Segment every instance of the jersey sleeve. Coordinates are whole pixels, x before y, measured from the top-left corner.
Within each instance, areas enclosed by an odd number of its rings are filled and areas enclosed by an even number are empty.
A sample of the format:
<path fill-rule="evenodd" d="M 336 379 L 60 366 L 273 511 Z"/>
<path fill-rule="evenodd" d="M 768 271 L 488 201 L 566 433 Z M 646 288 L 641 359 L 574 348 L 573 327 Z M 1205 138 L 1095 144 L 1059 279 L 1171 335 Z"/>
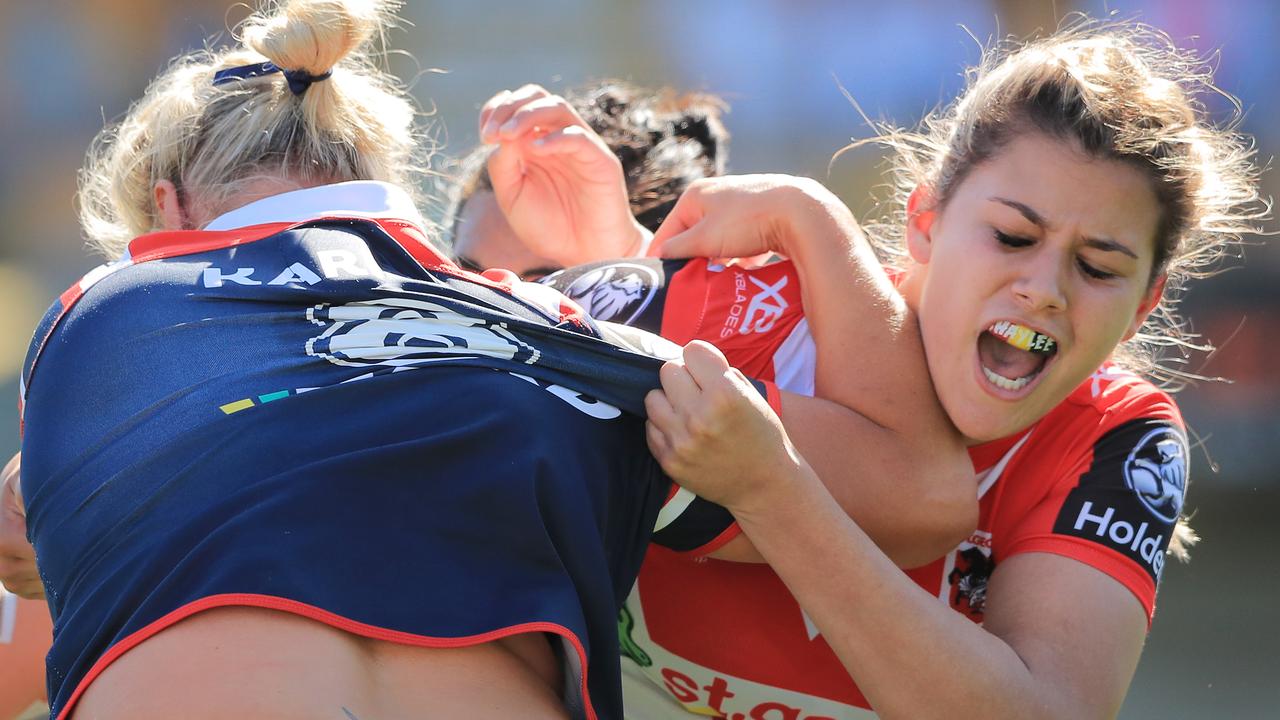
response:
<path fill-rule="evenodd" d="M 1170 398 L 1152 388 L 1150 393 L 1111 416 L 1091 437 L 1079 441 L 1080 451 L 1066 451 L 1063 469 L 1044 498 L 1024 513 L 1014 512 L 1016 526 L 1004 532 L 1005 557 L 1027 552 L 1046 552 L 1073 558 L 1106 573 L 1129 589 L 1142 604 L 1150 622 L 1154 609 L 1156 591 L 1176 524 L 1183 506 L 1188 477 L 1189 451 L 1183 426 Z"/>
<path fill-rule="evenodd" d="M 804 316 L 799 278 L 792 262 L 783 261 L 750 268 L 712 264 L 703 258 L 667 260 L 652 257 L 600 262 L 563 270 L 542 280 L 581 306 L 593 319 L 644 329 L 681 346 L 698 339 L 716 346 L 732 365 L 751 378 L 776 384 L 768 398 L 777 411 L 776 389 L 812 396 L 817 353 Z"/>

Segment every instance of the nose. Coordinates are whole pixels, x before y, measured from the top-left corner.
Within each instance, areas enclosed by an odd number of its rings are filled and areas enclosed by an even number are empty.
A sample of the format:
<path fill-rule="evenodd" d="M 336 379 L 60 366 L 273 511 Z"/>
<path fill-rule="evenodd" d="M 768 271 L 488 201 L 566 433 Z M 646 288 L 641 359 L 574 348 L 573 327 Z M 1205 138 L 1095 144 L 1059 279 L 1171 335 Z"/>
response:
<path fill-rule="evenodd" d="M 1067 308 L 1066 280 L 1065 276 L 1069 266 L 1070 259 L 1056 257 L 1052 252 L 1040 252 L 1033 258 L 1029 258 L 1012 284 L 1012 291 L 1019 304 L 1030 311 L 1061 311 Z"/>

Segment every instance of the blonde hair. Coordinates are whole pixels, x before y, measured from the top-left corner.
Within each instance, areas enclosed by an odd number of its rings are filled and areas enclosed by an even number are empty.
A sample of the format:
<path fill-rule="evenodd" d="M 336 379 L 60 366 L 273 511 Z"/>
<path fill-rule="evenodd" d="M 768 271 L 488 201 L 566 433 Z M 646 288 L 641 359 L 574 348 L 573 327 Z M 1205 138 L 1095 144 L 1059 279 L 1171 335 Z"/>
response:
<path fill-rule="evenodd" d="M 1121 161 L 1143 170 L 1150 178 L 1161 210 L 1151 284 L 1163 273 L 1168 276 L 1162 299 L 1138 335 L 1116 350 L 1115 360 L 1166 384 L 1195 376 L 1157 363 L 1161 348 L 1181 351 L 1171 362 L 1184 362 L 1191 351 L 1212 349 L 1194 342 L 1175 312 L 1187 280 L 1214 274 L 1245 233 L 1259 232 L 1258 224 L 1269 215 L 1270 204 L 1260 197 L 1252 143 L 1234 129 L 1239 116 L 1219 128 L 1208 122 L 1200 97 L 1217 91 L 1206 63 L 1176 47 L 1164 33 L 1139 23 L 1120 21 L 1098 22 L 1079 15 L 1052 36 L 1026 43 L 1012 42 L 986 50 L 981 63 L 967 72 L 967 90 L 954 103 L 926 117 L 917 132 L 874 123 L 879 136 L 852 146 L 878 142 L 893 150 L 894 190 L 889 217 L 868 227 L 885 263 L 901 268 L 905 257 L 901 230 L 908 196 L 919 186 L 928 187 L 940 209 L 974 168 L 997 154 L 1013 138 L 1032 131 L 1072 143 L 1092 157 Z M 1169 550 L 1182 560 L 1197 537 L 1183 519 L 1179 521 Z"/>
<path fill-rule="evenodd" d="M 414 195 L 426 168 L 426 146 L 417 127 L 417 110 L 400 83 L 376 64 L 383 54 L 385 31 L 394 24 L 398 0 L 290 0 L 268 3 L 247 19 L 239 32 L 243 46 L 198 51 L 175 59 L 152 83 L 119 123 L 104 129 L 93 142 L 80 175 L 80 219 L 90 245 L 110 257 L 118 256 L 132 238 L 161 226 L 152 188 L 161 180 L 171 180 L 178 189 L 180 203 L 195 194 L 210 210 L 221 211 L 255 177 L 287 178 L 304 186 L 353 180 L 380 180 L 400 185 Z M 266 61 L 287 71 L 331 76 L 313 83 L 300 94 L 292 93 L 282 72 L 213 85 L 215 71 Z"/>

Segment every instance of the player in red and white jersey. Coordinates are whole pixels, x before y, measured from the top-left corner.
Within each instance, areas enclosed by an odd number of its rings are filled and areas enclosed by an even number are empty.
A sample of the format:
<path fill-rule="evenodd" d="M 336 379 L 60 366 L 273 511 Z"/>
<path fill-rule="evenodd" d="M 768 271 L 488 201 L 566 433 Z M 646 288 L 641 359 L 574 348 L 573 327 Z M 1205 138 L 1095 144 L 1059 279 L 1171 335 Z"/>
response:
<path fill-rule="evenodd" d="M 664 393 L 650 396 L 650 447 L 670 474 L 699 496 L 727 507 L 773 571 L 649 553 L 629 622 L 632 652 L 655 676 L 650 704 L 628 697 L 629 717 L 672 717 L 682 705 L 689 713 L 741 719 L 861 717 L 872 709 L 884 717 L 1112 717 L 1118 712 L 1141 653 L 1167 551 L 1181 553 L 1190 534 L 1181 523 L 1189 453 L 1182 421 L 1170 396 L 1110 360 L 1142 328 L 1176 342 L 1176 329 L 1147 322 L 1169 283 L 1177 287 L 1263 215 L 1244 138 L 1210 125 L 1198 112 L 1185 58 L 1150 29 L 1123 23 L 1073 28 L 986 62 L 963 98 L 924 126 L 930 135 L 893 134 L 892 146 L 903 153 L 906 263 L 898 287 L 918 318 L 933 385 L 951 420 L 966 438 L 980 482 L 980 521 L 972 537 L 942 559 L 904 574 L 881 552 L 801 458 L 772 412 L 744 391 L 744 380 L 715 348 L 695 343 L 664 369 Z M 805 274 L 809 322 L 839 309 L 839 277 L 821 279 L 823 265 L 849 248 L 823 248 L 776 221 L 768 179 L 724 178 L 691 187 L 654 241 L 666 256 L 787 253 L 826 285 Z M 771 222 L 743 224 L 750 212 Z"/>
<path fill-rule="evenodd" d="M 988 580 L 997 558 L 1028 551 L 1054 552 L 1098 567 L 1122 582 L 1142 603 L 1149 617 L 1154 609 L 1155 587 L 1185 486 L 1186 446 L 1180 417 L 1170 397 L 1132 373 L 1107 364 L 1032 429 L 969 449 L 979 480 L 980 521 L 976 531 L 950 554 L 907 573 L 922 587 L 979 623 Z M 692 713 L 767 715 L 767 709 L 809 717 L 856 717 L 867 702 L 808 617 L 769 566 L 719 561 L 652 547 L 620 619 L 628 718 L 662 718 L 674 711 L 673 699 Z M 812 394 L 816 356 L 801 304 L 797 269 L 788 261 L 751 268 L 692 260 L 640 259 L 597 263 L 556 273 L 547 280 L 599 319 L 635 324 L 680 343 L 701 339 L 717 346 L 742 373 L 776 382 L 780 390 Z M 1168 479 L 1171 492 L 1159 497 L 1128 490 L 1126 483 L 1146 473 L 1145 489 Z M 1152 521 L 1144 506 L 1163 503 L 1163 520 Z"/>

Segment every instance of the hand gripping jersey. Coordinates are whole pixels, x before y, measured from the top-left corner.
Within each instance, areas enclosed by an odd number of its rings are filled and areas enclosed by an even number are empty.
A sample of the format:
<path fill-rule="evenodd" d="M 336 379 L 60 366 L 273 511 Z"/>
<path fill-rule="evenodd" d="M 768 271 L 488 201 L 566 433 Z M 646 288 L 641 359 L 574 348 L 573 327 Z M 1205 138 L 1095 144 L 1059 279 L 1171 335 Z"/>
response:
<path fill-rule="evenodd" d="M 600 341 L 593 323 L 554 291 L 547 306 L 516 297 L 509 286 L 461 271 L 431 251 L 414 225 L 387 219 L 333 218 L 219 231 L 159 233 L 134 240 L 125 259 L 94 271 L 60 298 L 36 333 L 24 372 L 23 480 L 29 523 L 56 624 L 47 680 L 55 718 L 67 716 L 83 689 L 116 657 L 182 618 L 219 605 L 247 605 L 288 611 L 367 637 L 425 646 L 458 646 L 525 632 L 551 632 L 564 640 L 566 703 L 574 717 L 621 718 L 616 616 L 664 504 L 673 491 L 643 443 L 642 397 L 657 384 L 658 360 Z M 714 543 L 732 520 L 723 509 L 699 503 L 667 510 L 655 539 L 683 552 Z"/>
<path fill-rule="evenodd" d="M 48 611 L 44 603 L 37 600 L 25 600 L 11 594 L 0 585 L 0 718 L 35 717 L 35 708 L 45 705 L 44 658 L 51 641 L 51 625 Z"/>
<path fill-rule="evenodd" d="M 1099 569 L 1127 587 L 1152 615 L 1157 582 L 1185 492 L 1188 451 L 1180 416 L 1170 397 L 1136 376 L 1107 365 L 1037 424 L 1016 436 L 971 448 L 980 483 L 980 522 L 974 534 L 946 557 L 908 573 L 919 585 L 977 623 L 982 621 L 987 579 L 998 564 L 1019 552 L 1046 552 L 1070 557 Z M 813 720 L 873 717 L 866 701 L 832 651 L 775 574 L 766 566 L 690 558 L 653 546 L 619 618 L 627 717 L 640 720 L 707 715 L 742 720 Z M 780 389 L 811 394 L 814 356 L 799 300 L 798 276 L 789 262 L 749 270 L 711 265 L 702 260 L 668 261 L 643 258 L 569 269 L 547 280 L 596 316 L 636 324 L 681 343 L 700 338 L 720 346 L 732 363 L 757 376 L 776 379 Z"/>

